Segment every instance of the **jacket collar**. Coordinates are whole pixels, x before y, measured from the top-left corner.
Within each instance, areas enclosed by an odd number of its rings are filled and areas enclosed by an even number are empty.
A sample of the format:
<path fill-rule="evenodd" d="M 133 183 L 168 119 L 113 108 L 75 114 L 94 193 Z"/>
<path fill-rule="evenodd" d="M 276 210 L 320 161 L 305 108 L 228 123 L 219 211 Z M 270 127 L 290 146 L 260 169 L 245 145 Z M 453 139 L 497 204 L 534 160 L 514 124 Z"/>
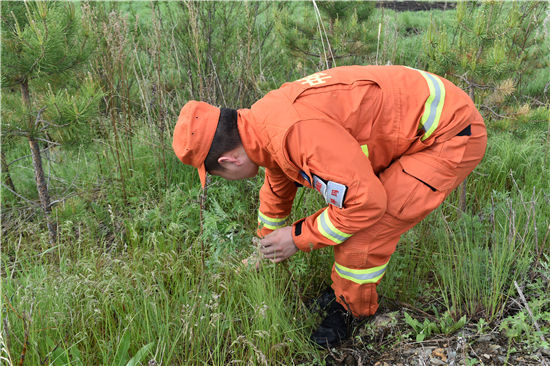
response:
<path fill-rule="evenodd" d="M 238 112 L 238 117 L 237 121 L 239 134 L 245 151 L 248 156 L 255 164 L 268 168 L 276 167 L 277 165 L 266 147 L 269 142 L 261 140 L 266 134 L 261 133 L 260 129 L 262 128 L 260 124 L 256 123 L 255 119 L 252 113 L 249 109 L 240 109 Z"/>

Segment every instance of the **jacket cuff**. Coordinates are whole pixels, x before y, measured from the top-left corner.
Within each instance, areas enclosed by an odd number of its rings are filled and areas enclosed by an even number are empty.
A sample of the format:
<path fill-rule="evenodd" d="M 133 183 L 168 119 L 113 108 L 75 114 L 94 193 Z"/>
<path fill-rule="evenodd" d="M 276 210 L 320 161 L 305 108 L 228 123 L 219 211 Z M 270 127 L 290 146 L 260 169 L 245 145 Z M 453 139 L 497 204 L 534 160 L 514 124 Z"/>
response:
<path fill-rule="evenodd" d="M 256 233 L 259 238 L 263 238 L 267 235 L 274 231 L 275 230 L 268 229 L 268 228 L 264 226 L 260 227 L 260 224 L 257 229 Z"/>
<path fill-rule="evenodd" d="M 314 249 L 317 249 L 312 242 L 308 240 L 307 236 L 302 231 L 302 226 L 305 220 L 304 218 L 293 223 L 292 228 L 292 238 L 296 247 L 300 250 L 304 252 L 309 252 Z"/>

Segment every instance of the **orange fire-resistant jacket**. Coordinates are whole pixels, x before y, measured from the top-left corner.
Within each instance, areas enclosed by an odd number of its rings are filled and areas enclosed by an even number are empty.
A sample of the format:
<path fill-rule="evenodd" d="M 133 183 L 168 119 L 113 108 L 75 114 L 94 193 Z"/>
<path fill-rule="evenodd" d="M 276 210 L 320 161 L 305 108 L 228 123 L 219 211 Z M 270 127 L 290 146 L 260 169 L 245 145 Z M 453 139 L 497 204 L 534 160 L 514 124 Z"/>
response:
<path fill-rule="evenodd" d="M 481 118 L 469 97 L 460 89 L 445 79 L 426 72 L 401 66 L 346 66 L 330 69 L 283 85 L 278 89 L 270 92 L 250 108 L 238 110 L 238 128 L 246 153 L 256 164 L 266 167 L 265 180 L 260 192 L 259 234 L 264 235 L 273 230 L 285 226 L 298 185 L 316 189 L 325 199 L 327 206 L 312 215 L 294 223 L 293 238 L 297 247 L 304 251 L 343 243 L 355 233 L 372 225 L 384 214 L 386 207 L 386 191 L 376 176 L 397 158 L 425 149 L 437 141 L 451 138 L 468 126 L 471 120 Z M 402 157 L 400 161 L 407 172 L 433 187 L 443 189 L 452 182 L 434 166 L 421 166 Z"/>

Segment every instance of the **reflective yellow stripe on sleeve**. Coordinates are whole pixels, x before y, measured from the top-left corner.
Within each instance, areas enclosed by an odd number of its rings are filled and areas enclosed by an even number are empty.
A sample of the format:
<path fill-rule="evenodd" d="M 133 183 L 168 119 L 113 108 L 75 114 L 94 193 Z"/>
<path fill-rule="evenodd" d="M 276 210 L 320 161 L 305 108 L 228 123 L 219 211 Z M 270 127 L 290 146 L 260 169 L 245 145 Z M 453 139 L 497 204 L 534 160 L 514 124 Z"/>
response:
<path fill-rule="evenodd" d="M 375 283 L 381 279 L 384 275 L 388 262 L 380 266 L 375 267 L 366 269 L 352 269 L 344 266 L 335 262 L 335 268 L 336 272 L 339 276 L 343 278 L 359 284 L 371 283 Z"/>
<path fill-rule="evenodd" d="M 287 217 L 281 218 L 272 218 L 267 216 L 258 210 L 258 222 L 259 224 L 263 224 L 263 228 L 264 227 L 271 230 L 275 230 L 282 227 L 286 224 Z"/>
<path fill-rule="evenodd" d="M 353 235 L 352 234 L 348 234 L 341 231 L 334 226 L 330 220 L 327 209 L 325 209 L 317 218 L 317 226 L 319 231 L 323 236 L 337 244 L 339 244 L 343 242 Z"/>
<path fill-rule="evenodd" d="M 421 139 L 423 141 L 430 137 L 433 132 L 438 126 L 444 104 L 445 96 L 445 89 L 443 83 L 439 77 L 417 69 L 426 80 L 429 88 L 430 94 L 425 103 L 424 112 L 420 122 L 419 129 L 423 129 L 425 132 Z"/>

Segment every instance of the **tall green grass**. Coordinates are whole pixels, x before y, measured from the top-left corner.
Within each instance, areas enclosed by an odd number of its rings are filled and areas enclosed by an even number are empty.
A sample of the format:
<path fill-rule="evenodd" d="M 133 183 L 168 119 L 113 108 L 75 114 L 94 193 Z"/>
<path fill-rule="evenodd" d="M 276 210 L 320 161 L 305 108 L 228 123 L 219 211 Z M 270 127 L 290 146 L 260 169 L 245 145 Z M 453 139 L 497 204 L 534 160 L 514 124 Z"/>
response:
<path fill-rule="evenodd" d="M 438 224 L 433 227 L 437 245 L 433 258 L 433 268 L 438 277 L 446 308 L 453 310 L 457 316 L 465 314 L 471 317 L 482 317 L 493 320 L 502 316 L 509 298 L 516 293 L 513 282 L 523 283 L 531 274 L 531 269 L 537 266 L 543 254 L 550 249 L 550 243 L 548 235 L 550 216 L 548 192 L 550 188 L 550 171 L 544 162 L 549 157 L 542 129 L 525 126 L 529 133 L 522 138 L 509 134 L 499 134 L 491 138 L 486 157 L 470 181 L 470 200 L 476 201 L 469 212 L 450 223 L 442 209 L 437 216 Z"/>
<path fill-rule="evenodd" d="M 147 357 L 161 364 L 213 364 L 220 365 L 239 360 L 261 365 L 264 360 L 279 360 L 279 364 L 288 364 L 297 357 L 309 358 L 315 353 L 307 341 L 307 331 L 311 325 L 310 317 L 297 303 L 297 297 L 284 297 L 280 294 L 293 292 L 288 275 L 280 268 L 266 266 L 259 273 L 241 268 L 237 259 L 228 257 L 222 268 L 218 266 L 216 272 L 201 271 L 196 253 L 190 247 L 179 252 L 140 248 L 116 255 L 95 251 L 79 259 L 63 259 L 58 266 L 40 266 L 30 263 L 20 263 L 17 278 L 4 284 L 5 303 L 11 304 L 5 309 L 11 342 L 10 354 L 16 358 L 22 351 L 24 324 L 11 309 L 16 309 L 19 315 L 26 314 L 30 328 L 26 357 L 28 364 L 39 364 L 46 359 L 53 365 L 61 364 L 51 356 L 58 350 L 62 350 L 71 364 L 77 364 L 76 348 L 83 364 L 119 365 L 117 355 L 124 346 L 130 357 L 147 344 L 154 344 Z M 7 277 L 13 276 L 12 272 L 8 270 Z"/>
<path fill-rule="evenodd" d="M 521 282 L 528 277 L 530 268 L 536 261 L 537 245 L 533 239 L 533 222 L 529 217 L 532 212 L 525 212 L 521 208 L 512 206 L 512 201 L 508 200 L 497 204 L 495 215 L 499 217 L 493 228 L 488 221 L 480 221 L 479 217 L 466 215 L 451 227 L 447 221 L 444 227 L 439 229 L 438 251 L 433 255 L 433 267 L 440 280 L 440 286 L 446 308 L 451 310 L 457 318 L 464 314 L 472 318 L 482 317 L 491 321 L 502 316 L 509 297 L 516 293 L 513 285 L 514 281 Z M 514 222 L 516 219 L 525 223 Z M 507 207 L 507 202 L 512 207 Z"/>
<path fill-rule="evenodd" d="M 307 254 L 300 253 L 285 265 L 265 264 L 259 272 L 241 267 L 240 260 L 252 253 L 251 241 L 256 223 L 257 194 L 262 178 L 239 182 L 211 181 L 201 235 L 199 228 L 199 184 L 195 172 L 173 160 L 173 179 L 165 190 L 155 174 L 154 158 L 146 147 L 147 135 L 138 131 L 135 136 L 135 167 L 129 191 L 130 201 L 125 205 L 111 189 L 96 186 L 99 146 L 73 150 L 62 160 L 52 160 L 52 168 L 75 180 L 82 190 L 55 207 L 61 243 L 55 247 L 49 247 L 46 234 L 37 219 L 19 223 L 17 230 L 4 233 L 2 252 L 2 310 L 11 358 L 18 359 L 26 342 L 28 364 L 39 364 L 45 360 L 53 364 L 125 364 L 137 356 L 165 364 L 226 364 L 234 360 L 258 364 L 290 364 L 313 359 L 321 362 L 322 354 L 306 341 L 318 316 L 305 310 L 303 303 L 316 296 L 329 284 L 333 256 L 329 249 Z M 381 295 L 420 305 L 440 297 L 442 308 L 449 309 L 453 315 L 497 319 L 502 316 L 507 299 L 514 294 L 513 281 L 523 282 L 540 255 L 550 249 L 546 230 L 550 215 L 548 200 L 549 170 L 543 163 L 547 156 L 542 128 L 528 128 L 530 133 L 509 133 L 491 129 L 487 156 L 469 179 L 468 212 L 460 215 L 457 210 L 458 197 L 454 194 L 438 209 L 403 237 L 379 289 Z M 316 192 L 299 190 L 294 206 L 293 219 L 298 219 L 315 211 L 324 204 Z M 113 163 L 108 156 L 100 161 L 106 167 Z M 25 343 L 26 324 L 29 338 Z"/>
<path fill-rule="evenodd" d="M 147 134 L 140 131 L 134 137 L 135 169 L 129 182 L 129 203 L 125 205 L 115 191 L 96 179 L 110 179 L 107 168 L 114 163 L 109 155 L 96 156 L 103 144 L 67 151 L 63 160 L 51 160 L 52 168 L 61 176 L 72 177 L 79 191 L 56 206 L 54 212 L 59 224 L 59 245 L 51 248 L 37 218 L 20 222 L 16 230 L 4 232 L 2 247 L 2 300 L 3 338 L 11 359 L 16 363 L 25 348 L 25 364 L 80 365 L 123 365 L 154 360 L 159 364 L 186 364 L 223 365 L 234 361 L 255 364 L 291 364 L 300 360 L 320 359 L 320 354 L 307 340 L 316 317 L 304 308 L 303 291 L 316 292 L 319 288 L 308 287 L 303 266 L 315 265 L 318 255 L 302 257 L 289 267 L 266 264 L 257 272 L 241 263 L 253 250 L 251 241 L 256 223 L 257 191 L 261 179 L 227 184 L 215 179 L 210 186 L 203 233 L 199 236 L 199 183 L 195 170 L 183 166 L 174 156 L 168 166 L 173 168 L 172 181 L 161 184 L 156 174 L 154 158 L 147 147 Z M 97 176 L 99 164 L 103 164 L 105 175 Z"/>

